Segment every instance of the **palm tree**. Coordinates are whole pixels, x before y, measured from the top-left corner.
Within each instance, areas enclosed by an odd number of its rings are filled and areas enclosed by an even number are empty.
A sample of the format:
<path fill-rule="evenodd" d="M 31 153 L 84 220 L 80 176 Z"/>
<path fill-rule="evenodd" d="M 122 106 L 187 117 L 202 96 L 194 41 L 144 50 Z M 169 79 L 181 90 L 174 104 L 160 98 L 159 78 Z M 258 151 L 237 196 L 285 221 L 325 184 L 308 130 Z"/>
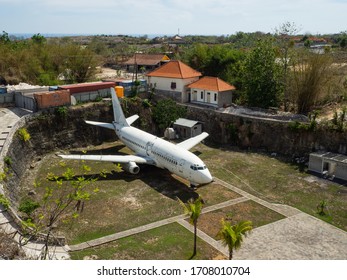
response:
<path fill-rule="evenodd" d="M 180 203 L 184 209 L 185 214 L 189 215 L 189 223 L 193 225 L 194 227 L 194 244 L 193 255 L 190 257 L 192 258 L 196 255 L 197 251 L 197 225 L 198 219 L 201 213 L 203 202 L 202 198 L 199 196 L 196 200 L 190 199 L 187 203 L 183 203 L 180 199 L 178 199 Z"/>
<path fill-rule="evenodd" d="M 242 221 L 234 225 L 231 225 L 231 223 L 222 219 L 221 222 L 222 225 L 220 230 L 217 236 L 222 240 L 223 244 L 228 246 L 229 252 L 229 260 L 231 260 L 233 256 L 233 250 L 236 249 L 236 250 L 240 248 L 243 241 L 243 236 L 247 236 L 248 232 L 252 230 L 252 222 L 250 221 Z"/>

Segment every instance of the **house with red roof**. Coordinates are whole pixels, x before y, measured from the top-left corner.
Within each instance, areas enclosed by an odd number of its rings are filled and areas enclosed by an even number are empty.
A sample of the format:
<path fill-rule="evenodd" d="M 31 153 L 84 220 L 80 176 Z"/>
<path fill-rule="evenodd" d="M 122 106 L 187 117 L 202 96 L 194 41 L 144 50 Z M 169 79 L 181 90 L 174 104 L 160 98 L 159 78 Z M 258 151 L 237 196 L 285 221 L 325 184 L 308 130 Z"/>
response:
<path fill-rule="evenodd" d="M 199 78 L 202 74 L 180 61 L 170 61 L 146 75 L 147 77 L 147 82 L 150 88 L 154 88 L 156 94 L 162 95 L 173 99 L 179 102 L 185 103 L 190 101 L 190 89 L 187 88 L 188 85 L 193 83 L 199 80 Z"/>
<path fill-rule="evenodd" d="M 220 107 L 224 107 L 232 103 L 232 93 L 236 88 L 232 85 L 216 77 L 205 76 L 198 80 L 188 85 L 187 88 L 190 89 L 190 101 L 193 102 Z"/>

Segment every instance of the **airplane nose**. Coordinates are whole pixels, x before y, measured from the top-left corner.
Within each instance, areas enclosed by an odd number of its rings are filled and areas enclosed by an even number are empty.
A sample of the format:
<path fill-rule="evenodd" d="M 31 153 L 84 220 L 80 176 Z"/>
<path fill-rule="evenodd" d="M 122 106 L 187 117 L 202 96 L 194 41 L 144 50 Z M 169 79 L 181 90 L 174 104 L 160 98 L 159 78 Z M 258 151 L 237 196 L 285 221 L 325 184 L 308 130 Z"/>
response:
<path fill-rule="evenodd" d="M 206 169 L 201 172 L 202 174 L 202 180 L 203 182 L 201 183 L 206 184 L 212 182 L 213 179 L 208 169 Z"/>

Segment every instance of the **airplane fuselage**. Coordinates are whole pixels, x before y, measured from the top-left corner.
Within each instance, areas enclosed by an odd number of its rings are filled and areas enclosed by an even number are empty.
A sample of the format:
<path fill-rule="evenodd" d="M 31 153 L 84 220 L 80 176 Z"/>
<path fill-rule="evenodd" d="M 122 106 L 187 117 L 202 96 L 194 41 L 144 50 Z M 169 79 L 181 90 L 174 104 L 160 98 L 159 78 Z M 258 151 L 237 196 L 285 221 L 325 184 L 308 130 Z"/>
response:
<path fill-rule="evenodd" d="M 166 169 L 173 173 L 190 181 L 194 185 L 210 183 L 212 181 L 212 177 L 206 166 L 201 159 L 189 151 L 149 133 L 146 132 L 131 126 L 123 126 L 114 122 L 115 130 L 117 135 L 122 142 L 139 156 L 150 158 L 153 162 L 154 165 L 160 168 Z"/>

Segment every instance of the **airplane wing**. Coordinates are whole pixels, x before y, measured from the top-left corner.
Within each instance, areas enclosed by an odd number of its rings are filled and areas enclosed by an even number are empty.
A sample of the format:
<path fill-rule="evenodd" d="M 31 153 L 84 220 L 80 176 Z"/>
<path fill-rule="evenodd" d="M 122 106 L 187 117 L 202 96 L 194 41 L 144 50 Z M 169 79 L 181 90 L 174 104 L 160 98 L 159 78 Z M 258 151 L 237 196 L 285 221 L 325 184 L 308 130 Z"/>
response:
<path fill-rule="evenodd" d="M 126 163 L 133 162 L 141 164 L 153 164 L 153 161 L 149 158 L 133 155 L 57 155 L 60 157 L 64 159 L 86 160 L 99 161 L 103 161 L 121 163 Z"/>
<path fill-rule="evenodd" d="M 189 150 L 199 143 L 207 137 L 209 136 L 209 134 L 205 132 L 202 133 L 194 137 L 188 139 L 182 142 L 176 145 L 184 149 Z"/>
<path fill-rule="evenodd" d="M 100 122 L 90 121 L 84 121 L 88 124 L 89 124 L 102 127 L 110 129 L 113 129 L 114 131 L 115 128 L 113 124 L 109 123 Z"/>

